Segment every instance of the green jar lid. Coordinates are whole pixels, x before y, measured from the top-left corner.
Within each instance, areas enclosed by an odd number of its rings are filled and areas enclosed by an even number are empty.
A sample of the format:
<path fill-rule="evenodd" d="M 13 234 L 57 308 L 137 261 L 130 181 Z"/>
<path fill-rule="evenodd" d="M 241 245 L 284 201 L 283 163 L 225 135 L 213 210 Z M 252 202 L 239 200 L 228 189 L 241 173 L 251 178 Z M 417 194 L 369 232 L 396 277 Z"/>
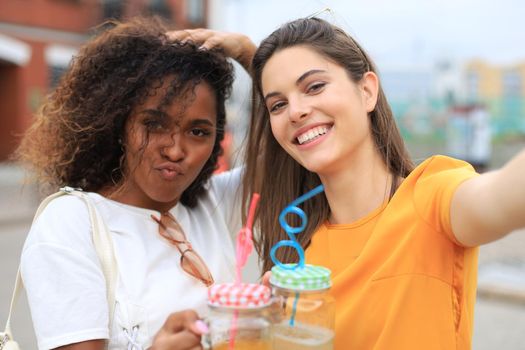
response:
<path fill-rule="evenodd" d="M 331 287 L 331 272 L 329 269 L 322 266 L 318 266 L 306 264 L 303 268 L 298 267 L 294 270 L 284 268 L 276 265 L 271 270 L 272 273 L 270 279 L 271 284 L 277 287 L 286 289 L 304 291 L 311 291 L 327 289 Z M 286 264 L 283 266 L 292 267 L 296 264 Z"/>

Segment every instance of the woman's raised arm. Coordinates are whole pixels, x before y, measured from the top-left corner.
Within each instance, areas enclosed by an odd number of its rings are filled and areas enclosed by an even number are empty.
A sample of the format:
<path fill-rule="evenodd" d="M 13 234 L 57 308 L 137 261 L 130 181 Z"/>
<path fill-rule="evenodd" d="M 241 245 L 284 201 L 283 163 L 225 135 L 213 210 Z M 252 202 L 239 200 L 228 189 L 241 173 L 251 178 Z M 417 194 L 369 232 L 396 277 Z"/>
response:
<path fill-rule="evenodd" d="M 251 62 L 254 54 L 257 48 L 256 46 L 249 37 L 241 33 L 217 31 L 209 29 L 200 28 L 198 29 L 192 29 L 172 31 L 166 33 L 170 40 L 176 41 L 174 40 L 185 41 L 189 40 L 198 44 L 203 48 L 209 49 L 216 48 L 221 48 L 227 56 L 232 58 L 242 65 L 247 72 L 251 72 Z"/>
<path fill-rule="evenodd" d="M 467 246 L 476 246 L 494 241 L 504 236 L 514 230 L 525 226 L 525 149 L 500 169 L 486 173 L 466 181 L 458 187 L 452 199 L 451 212 L 451 221 L 452 229 L 458 241 Z"/>

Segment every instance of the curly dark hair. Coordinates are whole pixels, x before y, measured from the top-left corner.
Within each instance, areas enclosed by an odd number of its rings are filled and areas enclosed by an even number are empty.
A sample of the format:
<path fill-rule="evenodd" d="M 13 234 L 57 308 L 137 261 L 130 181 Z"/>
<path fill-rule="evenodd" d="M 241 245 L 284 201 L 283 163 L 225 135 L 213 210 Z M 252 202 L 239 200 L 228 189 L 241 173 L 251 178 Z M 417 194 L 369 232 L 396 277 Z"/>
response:
<path fill-rule="evenodd" d="M 193 91 L 196 85 L 203 81 L 209 84 L 217 99 L 217 132 L 212 154 L 195 180 L 182 194 L 180 203 L 193 208 L 205 190 L 204 185 L 216 167 L 218 158 L 222 152 L 220 143 L 224 136 L 225 114 L 225 100 L 230 94 L 233 81 L 233 66 L 219 50 L 201 50 L 193 43 L 170 42 L 165 34 L 168 29 L 158 18 L 137 18 L 124 23 L 107 22 L 104 30 L 80 50 L 54 92 L 49 95 L 37 114 L 35 122 L 28 130 L 14 157 L 27 163 L 34 172 L 39 183 L 45 187 L 54 189 L 66 185 L 94 192 L 122 182 L 126 174 L 121 170 L 124 159 L 124 151 L 119 143 L 124 137 L 124 127 L 133 109 L 163 85 L 163 79 L 169 80 L 169 86 L 161 104 L 166 105 L 189 91 Z"/>

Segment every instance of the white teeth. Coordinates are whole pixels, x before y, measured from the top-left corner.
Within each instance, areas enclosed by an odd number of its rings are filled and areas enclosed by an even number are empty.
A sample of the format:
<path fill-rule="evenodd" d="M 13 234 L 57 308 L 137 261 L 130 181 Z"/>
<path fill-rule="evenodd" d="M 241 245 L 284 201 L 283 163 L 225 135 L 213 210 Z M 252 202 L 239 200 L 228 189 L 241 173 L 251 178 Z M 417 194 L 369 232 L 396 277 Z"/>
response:
<path fill-rule="evenodd" d="M 314 128 L 313 128 L 302 134 L 297 137 L 297 140 L 299 144 L 303 144 L 307 142 L 311 141 L 322 135 L 327 133 L 329 129 L 327 126 L 319 126 Z"/>

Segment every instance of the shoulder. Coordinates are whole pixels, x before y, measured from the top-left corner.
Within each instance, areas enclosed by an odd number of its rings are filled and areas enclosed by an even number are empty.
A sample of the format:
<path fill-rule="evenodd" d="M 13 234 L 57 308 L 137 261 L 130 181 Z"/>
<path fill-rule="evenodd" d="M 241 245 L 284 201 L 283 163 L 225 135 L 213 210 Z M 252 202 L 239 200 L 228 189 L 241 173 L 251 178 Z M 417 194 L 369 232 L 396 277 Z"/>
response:
<path fill-rule="evenodd" d="M 54 224 L 61 225 L 80 224 L 85 222 L 89 222 L 89 214 L 88 209 L 84 201 L 79 197 L 71 195 L 63 195 L 53 199 L 48 204 L 34 220 L 34 225 L 43 226 L 43 225 Z"/>
<path fill-rule="evenodd" d="M 225 209 L 232 206 L 238 205 L 242 195 L 242 175 L 245 168 L 240 167 L 212 176 L 209 182 L 208 193 L 208 199 L 211 200 L 213 206 L 219 205 Z"/>
<path fill-rule="evenodd" d="M 414 199 L 416 200 L 421 197 L 431 197 L 437 194 L 444 195 L 446 192 L 448 201 L 452 194 L 459 185 L 464 181 L 478 175 L 472 166 L 464 161 L 450 157 L 438 155 L 429 158 L 417 166 L 406 179 L 407 184 L 412 186 L 414 191 Z"/>
<path fill-rule="evenodd" d="M 457 159 L 450 157 L 441 155 L 437 155 L 429 158 L 424 161 L 416 167 L 410 175 L 411 176 L 416 176 L 421 179 L 438 174 L 443 174 L 443 172 L 453 172 L 459 174 L 474 174 L 475 172 L 474 168 L 468 163 L 462 160 Z"/>
<path fill-rule="evenodd" d="M 106 287 L 104 276 L 92 239 L 91 223 L 87 206 L 82 198 L 65 194 L 50 201 L 33 223 L 22 252 L 20 268 L 30 307 L 35 331 L 40 348 L 55 348 L 72 343 L 91 339 L 108 338 L 107 323 L 108 317 Z"/>
<path fill-rule="evenodd" d="M 453 193 L 462 182 L 477 175 L 473 167 L 468 163 L 464 161 L 445 156 L 438 155 L 430 158 L 421 163 L 409 176 L 407 180 L 414 185 L 414 199 L 416 200 L 421 197 L 425 197 L 429 198 L 439 194 L 440 199 L 443 195 L 448 203 Z"/>
<path fill-rule="evenodd" d="M 232 189 L 236 189 L 240 188 L 241 183 L 242 175 L 244 171 L 244 167 L 238 167 L 231 170 L 214 175 L 210 180 L 210 189 L 219 190 Z"/>
<path fill-rule="evenodd" d="M 418 215 L 432 227 L 438 231 L 445 233 L 452 239 L 450 220 L 450 209 L 453 196 L 460 184 L 469 179 L 478 175 L 470 164 L 464 161 L 440 155 L 429 158 L 416 167 L 412 173 L 405 180 L 404 185 L 404 192 L 412 203 Z"/>
<path fill-rule="evenodd" d="M 50 201 L 47 205 L 34 220 L 27 238 L 25 247 L 41 243 L 46 243 L 62 245 L 70 245 L 79 244 L 78 240 L 87 241 L 91 241 L 91 227 L 88 209 L 85 203 L 82 199 L 72 195 L 63 195 Z"/>

